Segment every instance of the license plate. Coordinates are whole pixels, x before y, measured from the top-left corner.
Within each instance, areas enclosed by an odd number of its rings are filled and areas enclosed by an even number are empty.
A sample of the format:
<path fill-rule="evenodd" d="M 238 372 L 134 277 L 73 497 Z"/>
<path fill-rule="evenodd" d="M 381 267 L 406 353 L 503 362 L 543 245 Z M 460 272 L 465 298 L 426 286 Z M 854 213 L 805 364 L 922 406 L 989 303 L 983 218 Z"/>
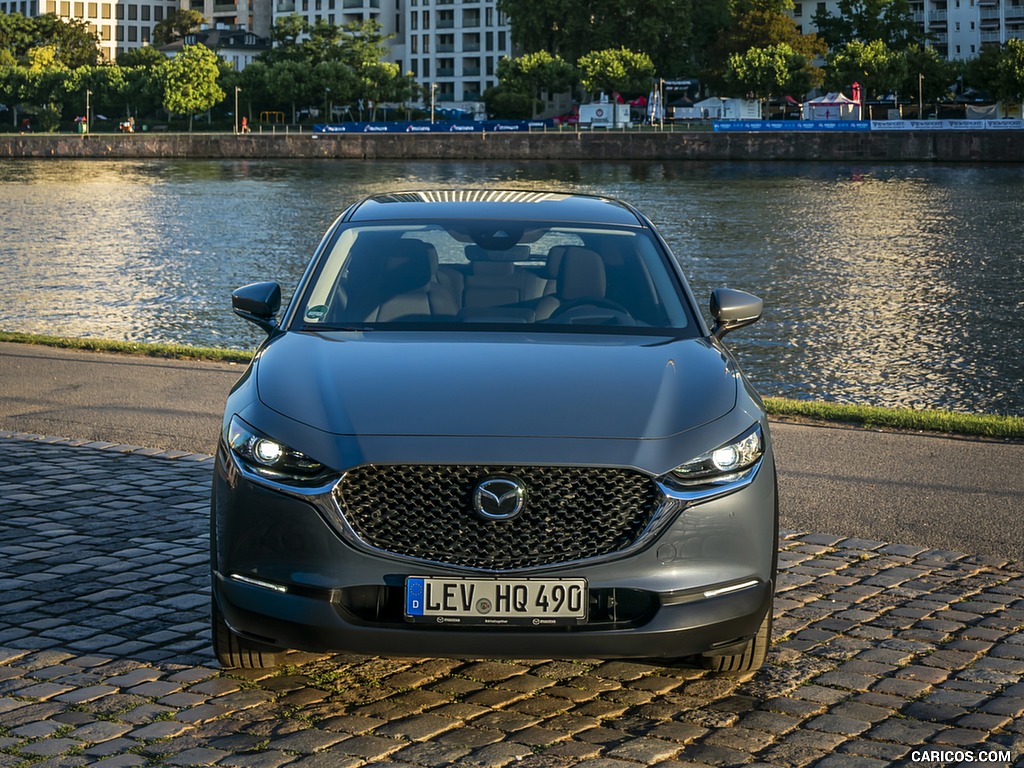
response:
<path fill-rule="evenodd" d="M 408 577 L 406 581 L 406 619 L 415 622 L 461 625 L 513 625 L 546 626 L 584 623 L 587 615 L 587 584 L 585 579 L 482 579 L 426 577 Z"/>

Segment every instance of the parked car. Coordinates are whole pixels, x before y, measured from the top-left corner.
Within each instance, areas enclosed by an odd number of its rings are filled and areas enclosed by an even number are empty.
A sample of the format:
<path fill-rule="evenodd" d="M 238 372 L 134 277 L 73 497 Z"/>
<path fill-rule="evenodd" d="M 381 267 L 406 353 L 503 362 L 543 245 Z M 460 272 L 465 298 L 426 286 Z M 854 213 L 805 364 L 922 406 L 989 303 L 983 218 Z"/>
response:
<path fill-rule="evenodd" d="M 263 667 L 280 663 L 283 649 L 399 656 L 657 659 L 666 664 L 701 662 L 715 671 L 748 672 L 761 666 L 770 640 L 778 522 L 775 464 L 763 405 L 720 339 L 761 317 L 761 300 L 724 287 L 711 293 L 709 329 L 676 260 L 650 221 L 623 201 L 557 192 L 446 190 L 378 194 L 350 206 L 328 230 L 279 321 L 281 288 L 270 281 L 235 290 L 233 311 L 264 329 L 268 336 L 227 400 L 216 464 L 211 513 L 212 618 L 215 653 L 225 667 Z"/>

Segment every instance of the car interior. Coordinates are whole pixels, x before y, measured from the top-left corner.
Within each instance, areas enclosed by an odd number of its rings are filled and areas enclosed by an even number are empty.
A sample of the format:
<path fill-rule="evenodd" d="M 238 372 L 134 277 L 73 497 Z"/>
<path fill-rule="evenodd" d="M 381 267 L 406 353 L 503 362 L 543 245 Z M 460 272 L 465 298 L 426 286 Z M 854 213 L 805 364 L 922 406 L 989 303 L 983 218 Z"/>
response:
<path fill-rule="evenodd" d="M 356 234 L 343 261 L 329 256 L 307 301 L 303 321 L 309 325 L 332 326 L 401 323 L 486 323 L 679 327 L 686 322 L 676 288 L 648 239 L 610 231 L 535 231 L 529 235 L 531 242 L 518 242 L 520 236 L 466 242 L 442 229 L 399 230 L 366 228 Z M 662 297 L 667 289 L 671 296 L 668 306 Z M 656 271 L 651 268 L 652 260 L 658 262 Z"/>

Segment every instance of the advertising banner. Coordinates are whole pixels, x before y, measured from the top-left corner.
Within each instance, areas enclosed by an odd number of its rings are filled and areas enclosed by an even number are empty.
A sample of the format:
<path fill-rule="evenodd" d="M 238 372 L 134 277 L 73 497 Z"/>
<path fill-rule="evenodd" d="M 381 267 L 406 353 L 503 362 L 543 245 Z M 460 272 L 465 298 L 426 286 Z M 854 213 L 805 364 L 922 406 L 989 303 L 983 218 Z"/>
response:
<path fill-rule="evenodd" d="M 713 121 L 713 131 L 767 132 L 778 131 L 816 131 L 820 132 L 857 131 L 867 131 L 871 129 L 869 121 L 843 120 L 792 120 L 776 121 L 736 120 L 726 121 Z"/>
<path fill-rule="evenodd" d="M 423 121 L 411 122 L 354 122 L 323 124 L 314 124 L 313 129 L 315 134 L 378 133 L 470 133 L 493 132 L 517 132 L 535 130 L 543 130 L 549 127 L 545 122 L 537 120 L 507 121 L 489 120 L 487 121 L 438 121 L 431 123 Z"/>

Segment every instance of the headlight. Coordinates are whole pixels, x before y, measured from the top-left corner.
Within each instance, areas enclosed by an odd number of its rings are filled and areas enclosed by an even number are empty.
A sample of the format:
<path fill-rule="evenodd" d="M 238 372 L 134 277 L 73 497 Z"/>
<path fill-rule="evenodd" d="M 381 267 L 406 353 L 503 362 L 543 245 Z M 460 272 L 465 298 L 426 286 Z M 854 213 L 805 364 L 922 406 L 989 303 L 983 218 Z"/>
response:
<path fill-rule="evenodd" d="M 308 481 L 317 478 L 325 469 L 324 465 L 297 451 L 259 432 L 235 415 L 230 422 L 227 438 L 228 445 L 236 457 L 250 470 L 269 479 L 284 481 Z"/>
<path fill-rule="evenodd" d="M 672 470 L 671 474 L 675 480 L 687 485 L 724 484 L 740 479 L 753 468 L 762 456 L 764 451 L 764 437 L 760 425 L 756 425 L 737 439 L 695 458 Z"/>

